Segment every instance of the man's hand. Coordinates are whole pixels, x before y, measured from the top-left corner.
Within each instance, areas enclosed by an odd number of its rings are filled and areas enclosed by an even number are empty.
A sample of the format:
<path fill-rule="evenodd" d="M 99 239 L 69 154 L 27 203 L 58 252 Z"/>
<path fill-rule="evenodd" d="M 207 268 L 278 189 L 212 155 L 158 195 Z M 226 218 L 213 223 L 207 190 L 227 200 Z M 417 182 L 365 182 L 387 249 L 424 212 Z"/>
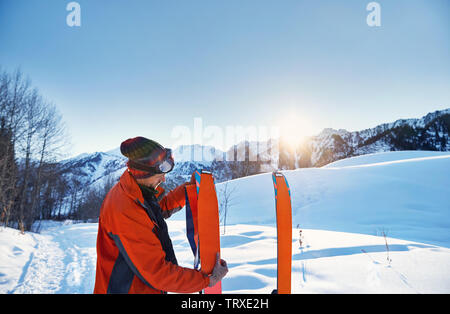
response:
<path fill-rule="evenodd" d="M 217 253 L 216 258 L 216 263 L 214 268 L 210 276 L 210 282 L 209 287 L 213 287 L 214 286 L 220 281 L 221 281 L 224 276 L 228 273 L 228 269 L 227 264 L 225 260 L 221 259 L 219 253 Z"/>

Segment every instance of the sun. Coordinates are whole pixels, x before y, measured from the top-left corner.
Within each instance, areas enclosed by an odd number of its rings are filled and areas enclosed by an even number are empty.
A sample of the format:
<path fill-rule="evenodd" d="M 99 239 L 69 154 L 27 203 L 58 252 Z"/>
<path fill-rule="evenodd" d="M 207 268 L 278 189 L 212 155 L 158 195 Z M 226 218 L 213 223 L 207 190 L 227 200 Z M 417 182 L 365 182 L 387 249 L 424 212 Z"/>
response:
<path fill-rule="evenodd" d="M 279 131 L 279 136 L 280 140 L 294 150 L 300 146 L 305 139 L 314 134 L 314 127 L 312 121 L 305 116 L 298 113 L 294 111 L 290 111 L 278 118 L 277 124 Z"/>

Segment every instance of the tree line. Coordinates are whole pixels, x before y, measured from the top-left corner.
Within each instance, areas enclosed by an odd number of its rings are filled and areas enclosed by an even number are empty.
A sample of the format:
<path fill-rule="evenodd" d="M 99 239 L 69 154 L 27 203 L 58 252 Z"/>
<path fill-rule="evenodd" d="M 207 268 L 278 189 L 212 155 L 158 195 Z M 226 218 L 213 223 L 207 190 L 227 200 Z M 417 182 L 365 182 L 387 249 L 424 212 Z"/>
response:
<path fill-rule="evenodd" d="M 39 90 L 31 85 L 30 79 L 24 77 L 23 73 L 19 70 L 10 73 L 0 68 L 0 225 L 17 228 L 22 231 L 30 231 L 35 220 L 50 219 L 85 219 L 98 216 L 98 208 L 92 214 L 88 202 L 95 200 L 96 207 L 103 197 L 105 192 L 80 186 L 62 176 L 57 160 L 62 157 L 69 144 L 67 132 L 61 115 L 54 104 L 48 101 L 40 94 Z"/>

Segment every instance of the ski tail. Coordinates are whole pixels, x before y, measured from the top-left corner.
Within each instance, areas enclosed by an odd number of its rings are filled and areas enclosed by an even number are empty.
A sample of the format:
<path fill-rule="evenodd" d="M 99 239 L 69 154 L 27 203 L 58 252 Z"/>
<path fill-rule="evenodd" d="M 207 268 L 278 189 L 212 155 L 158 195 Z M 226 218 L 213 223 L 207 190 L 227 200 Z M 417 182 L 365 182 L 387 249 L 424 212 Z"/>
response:
<path fill-rule="evenodd" d="M 279 172 L 273 172 L 272 176 L 275 195 L 276 216 L 277 226 L 277 288 L 275 293 L 280 294 L 291 294 L 291 278 L 292 256 L 292 214 L 290 190 L 287 180 L 283 174 Z"/>
<path fill-rule="evenodd" d="M 220 238 L 219 223 L 218 202 L 212 173 L 206 171 L 202 171 L 201 176 L 201 181 L 198 196 L 198 230 L 202 249 L 200 250 L 201 271 L 206 274 L 210 274 L 215 266 L 217 253 L 220 253 Z M 220 282 L 213 287 L 209 287 L 204 290 L 205 294 L 220 294 L 222 290 Z"/>

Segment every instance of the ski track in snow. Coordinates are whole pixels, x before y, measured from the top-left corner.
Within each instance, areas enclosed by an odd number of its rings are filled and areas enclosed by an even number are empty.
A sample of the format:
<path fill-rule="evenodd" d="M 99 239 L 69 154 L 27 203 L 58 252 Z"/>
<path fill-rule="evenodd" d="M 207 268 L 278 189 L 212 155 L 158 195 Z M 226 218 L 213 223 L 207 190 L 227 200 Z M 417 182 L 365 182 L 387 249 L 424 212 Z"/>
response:
<path fill-rule="evenodd" d="M 30 259 L 23 269 L 23 272 L 16 287 L 8 293 L 26 294 L 29 293 L 44 293 L 42 294 L 54 293 L 58 291 L 60 287 L 60 282 L 64 272 L 64 268 L 63 259 L 64 253 L 56 242 L 54 242 L 51 235 L 43 234 L 44 235 L 33 235 L 37 244 L 35 251 L 30 255 Z"/>
<path fill-rule="evenodd" d="M 63 227 L 63 229 L 59 228 L 53 228 L 40 234 L 34 234 L 33 237 L 37 244 L 34 251 L 30 255 L 30 259 L 23 268 L 23 272 L 20 277 L 17 286 L 8 292 L 15 294 L 26 294 L 81 293 L 92 293 L 94 279 L 96 258 L 95 251 L 95 247 L 79 247 L 73 239 L 76 234 L 71 234 L 71 230 Z M 76 229 L 78 227 L 72 227 L 71 229 Z"/>

